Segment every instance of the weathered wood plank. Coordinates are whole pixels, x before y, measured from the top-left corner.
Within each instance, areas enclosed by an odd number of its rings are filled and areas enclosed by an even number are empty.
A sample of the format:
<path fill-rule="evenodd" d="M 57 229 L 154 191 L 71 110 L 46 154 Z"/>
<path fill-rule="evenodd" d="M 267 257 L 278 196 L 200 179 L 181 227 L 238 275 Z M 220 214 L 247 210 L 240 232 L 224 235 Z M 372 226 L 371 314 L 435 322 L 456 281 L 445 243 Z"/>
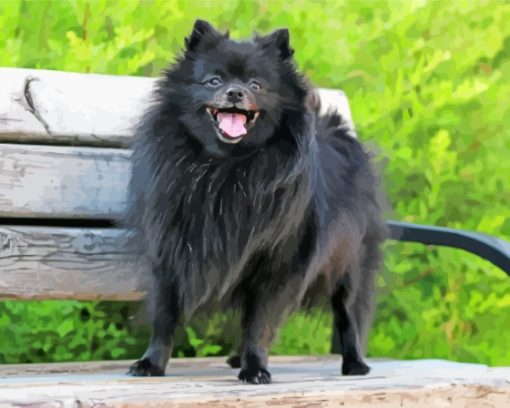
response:
<path fill-rule="evenodd" d="M 35 70 L 11 68 L 0 68 L 0 82 L 2 86 L 0 93 L 0 141 L 56 143 L 71 143 L 75 145 L 91 145 L 114 146 L 127 145 L 132 139 L 131 128 L 145 107 L 156 79 L 152 78 L 73 73 L 43 70 Z M 319 92 L 324 109 L 331 108 L 337 110 L 352 124 L 352 119 L 346 96 L 340 91 L 324 89 Z"/>
<path fill-rule="evenodd" d="M 94 148 L 83 147 L 79 148 L 55 146 L 17 145 L 0 144 L 0 217 L 109 218 L 116 217 L 124 208 L 130 168 L 129 161 L 129 151 L 120 149 Z"/>
<path fill-rule="evenodd" d="M 489 368 L 483 365 L 455 363 L 437 360 L 394 361 L 390 360 L 371 360 L 372 371 L 367 377 L 347 377 L 339 375 L 341 360 L 337 357 L 271 357 L 269 362 L 274 382 L 270 385 L 255 386 L 242 384 L 235 379 L 237 371 L 226 367 L 224 358 L 196 359 L 172 359 L 165 378 L 132 378 L 124 375 L 130 361 L 74 364 L 62 365 L 55 364 L 22 366 L 16 376 L 16 366 L 0 367 L 0 407 L 121 407 L 125 408 L 144 407 L 289 407 L 350 407 L 354 408 L 391 407 L 425 408 L 434 407 L 510 407 L 510 368 Z"/>
<path fill-rule="evenodd" d="M 142 110 L 153 85 L 153 79 L 148 78 L 69 73 L 55 71 L 2 68 L 0 72 L 0 81 L 2 88 L 0 95 L 0 140 L 28 142 L 35 140 L 50 143 L 69 143 L 113 146 L 127 143 L 131 137 L 130 129 L 137 116 Z"/>
<path fill-rule="evenodd" d="M 144 298 L 147 272 L 146 265 L 141 264 L 139 259 L 127 253 L 125 247 L 127 237 L 124 231 L 112 228 L 108 229 L 91 228 L 87 229 L 69 228 L 22 227 L 0 227 L 0 299 L 70 299 L 89 300 L 98 299 L 121 300 L 136 300 Z"/>

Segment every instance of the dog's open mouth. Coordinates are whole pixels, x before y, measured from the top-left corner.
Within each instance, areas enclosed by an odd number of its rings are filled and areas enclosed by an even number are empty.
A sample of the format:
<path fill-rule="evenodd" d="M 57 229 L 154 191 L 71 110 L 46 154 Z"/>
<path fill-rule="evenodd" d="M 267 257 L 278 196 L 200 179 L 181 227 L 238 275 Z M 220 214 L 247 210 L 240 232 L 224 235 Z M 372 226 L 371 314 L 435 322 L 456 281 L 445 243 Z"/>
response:
<path fill-rule="evenodd" d="M 221 140 L 230 143 L 237 143 L 242 139 L 243 135 L 247 134 L 248 129 L 255 123 L 259 115 L 259 111 L 252 111 L 235 108 L 218 109 L 220 108 L 207 107 L 206 109 L 214 121 L 218 129 L 218 134 Z"/>

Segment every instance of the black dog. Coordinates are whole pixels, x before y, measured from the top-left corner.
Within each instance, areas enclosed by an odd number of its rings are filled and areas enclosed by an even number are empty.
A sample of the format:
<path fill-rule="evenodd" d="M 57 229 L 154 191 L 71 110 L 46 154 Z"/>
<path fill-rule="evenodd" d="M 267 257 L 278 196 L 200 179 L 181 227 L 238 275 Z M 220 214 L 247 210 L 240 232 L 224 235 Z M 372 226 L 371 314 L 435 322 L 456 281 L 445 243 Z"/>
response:
<path fill-rule="evenodd" d="M 175 327 L 210 300 L 236 305 L 241 311 L 243 336 L 240 359 L 240 380 L 252 383 L 269 383 L 271 378 L 267 368 L 268 349 L 278 327 L 289 314 L 301 305 L 308 289 L 320 281 L 327 284 L 342 347 L 344 374 L 366 374 L 369 370 L 362 357 L 372 308 L 374 274 L 380 262 L 380 245 L 385 235 L 378 195 L 378 182 L 369 157 L 357 140 L 350 136 L 341 118 L 336 113 L 319 117 L 316 95 L 305 79 L 296 72 L 286 29 L 243 42 L 233 41 L 204 21 L 197 20 L 186 44 L 184 55 L 166 71 L 155 90 L 153 103 L 139 124 L 133 149 L 133 173 L 130 185 L 130 204 L 126 220 L 136 233 L 134 242 L 142 249 L 151 262 L 153 274 L 151 295 L 153 333 L 149 347 L 141 359 L 131 366 L 129 374 L 142 376 L 163 375 L 170 355 Z"/>

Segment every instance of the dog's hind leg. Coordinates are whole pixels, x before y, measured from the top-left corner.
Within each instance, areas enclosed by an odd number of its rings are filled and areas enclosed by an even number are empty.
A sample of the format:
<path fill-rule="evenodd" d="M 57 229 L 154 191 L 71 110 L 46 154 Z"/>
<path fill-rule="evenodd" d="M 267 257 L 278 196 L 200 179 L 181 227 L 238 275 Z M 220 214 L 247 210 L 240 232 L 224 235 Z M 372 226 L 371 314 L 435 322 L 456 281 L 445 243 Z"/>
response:
<path fill-rule="evenodd" d="M 378 242 L 370 242 L 365 242 L 364 256 L 360 268 L 360 277 L 356 287 L 356 291 L 353 295 L 353 299 L 350 308 L 358 330 L 359 342 L 362 355 L 365 355 L 368 339 L 369 332 L 372 320 L 375 302 L 375 282 L 376 274 L 379 270 L 382 258 L 382 253 Z"/>
<path fill-rule="evenodd" d="M 232 368 L 240 368 L 241 366 L 241 351 L 238 352 L 238 353 L 227 358 L 226 363 Z"/>
<path fill-rule="evenodd" d="M 374 298 L 375 275 L 380 266 L 382 257 L 380 246 L 382 234 L 378 233 L 367 234 L 362 245 L 360 260 L 349 265 L 337 285 L 331 297 L 331 303 L 333 308 L 335 327 L 340 340 L 343 358 L 342 371 L 343 375 L 362 375 L 369 372 L 369 367 L 364 363 L 363 359 L 365 352 L 370 325 L 372 321 Z"/>
<path fill-rule="evenodd" d="M 359 337 L 357 324 L 352 312 L 352 308 L 348 305 L 350 298 L 348 276 L 345 276 L 338 285 L 331 296 L 331 302 L 333 310 L 335 327 L 339 335 L 342 351 L 343 360 L 342 367 L 342 375 L 363 375 L 368 373 L 370 369 L 363 361 L 362 352 Z"/>

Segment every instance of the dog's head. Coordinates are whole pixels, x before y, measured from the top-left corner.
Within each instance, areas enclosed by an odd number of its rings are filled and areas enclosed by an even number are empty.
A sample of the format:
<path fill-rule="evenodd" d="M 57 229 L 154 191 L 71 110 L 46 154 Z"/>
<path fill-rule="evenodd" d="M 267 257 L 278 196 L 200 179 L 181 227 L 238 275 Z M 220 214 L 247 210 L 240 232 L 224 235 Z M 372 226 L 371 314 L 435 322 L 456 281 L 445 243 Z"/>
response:
<path fill-rule="evenodd" d="M 220 33 L 206 21 L 197 20 L 190 35 L 185 40 L 184 56 L 166 72 L 167 98 L 178 98 L 173 102 L 179 104 L 179 118 L 192 137 L 199 141 L 210 155 L 223 156 L 234 150 L 236 146 L 250 147 L 262 144 L 275 134 L 275 129 L 281 125 L 282 116 L 285 110 L 302 110 L 307 87 L 301 77 L 295 72 L 288 30 L 280 29 L 266 36 L 254 36 L 251 40 L 240 42 L 231 40 L 228 33 Z"/>

